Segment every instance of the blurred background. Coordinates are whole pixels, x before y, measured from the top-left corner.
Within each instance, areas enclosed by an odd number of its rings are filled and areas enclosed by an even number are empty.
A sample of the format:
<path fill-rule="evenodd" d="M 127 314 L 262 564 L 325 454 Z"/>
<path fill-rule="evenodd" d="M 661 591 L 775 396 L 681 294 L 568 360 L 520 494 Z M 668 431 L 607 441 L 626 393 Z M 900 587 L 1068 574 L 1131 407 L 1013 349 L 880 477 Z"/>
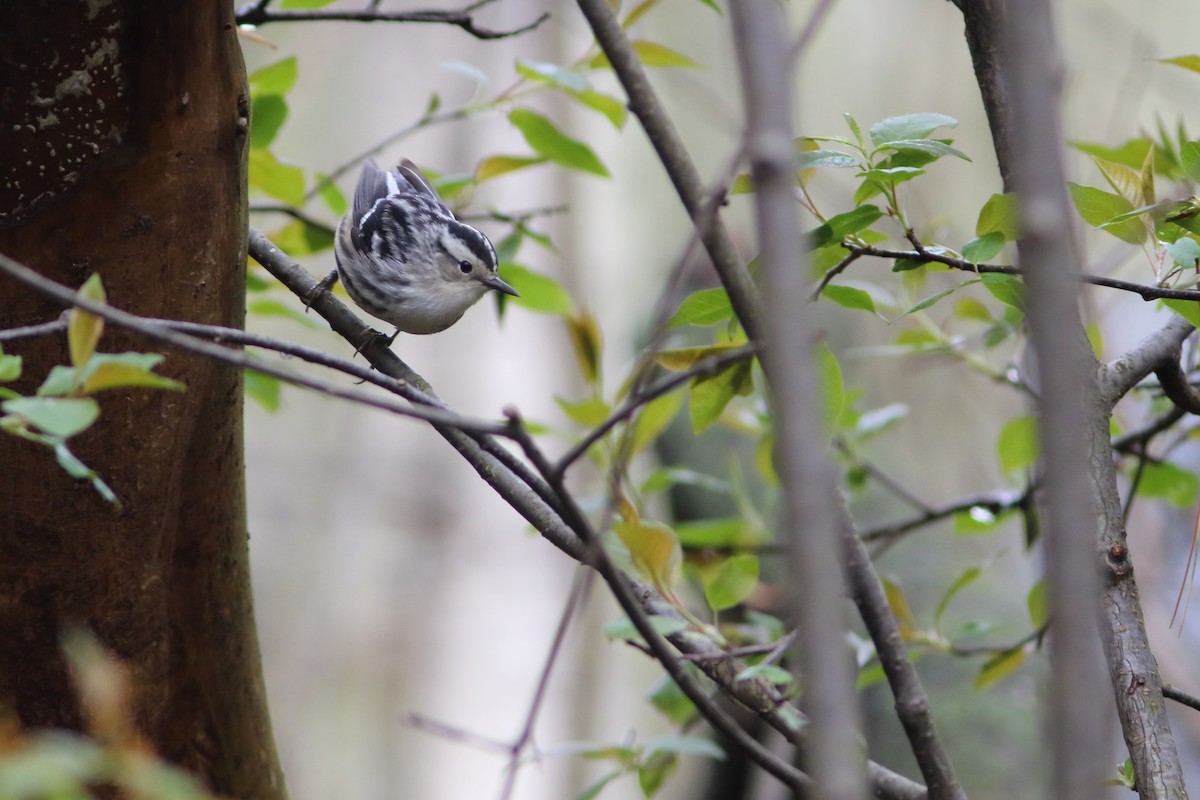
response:
<path fill-rule="evenodd" d="M 414 725 L 413 716 L 500 743 L 512 742 L 523 726 L 576 569 L 498 498 L 435 432 L 414 422 L 287 388 L 277 413 L 247 405 L 250 524 L 257 614 L 276 736 L 294 800 L 496 797 L 507 757 L 472 741 Z M 250 71 L 295 54 L 300 80 L 289 97 L 290 115 L 271 150 L 311 172 L 328 172 L 419 119 L 435 92 L 446 110 L 493 97 L 516 80 L 516 58 L 570 65 L 590 50 L 591 36 L 573 3 L 502 0 L 475 12 L 479 24 L 494 29 L 518 28 L 548 10 L 550 18 L 532 33 L 485 43 L 444 25 L 323 23 L 268 25 L 257 31 L 275 46 L 243 40 Z M 659 288 L 687 242 L 688 221 L 634 118 L 619 132 L 599 116 L 546 93 L 530 103 L 594 149 L 612 173 L 608 180 L 545 165 L 486 182 L 463 213 L 566 205 L 567 212 L 534 220 L 558 250 L 524 245 L 517 260 L 562 282 L 601 325 L 607 388 L 615 391 L 645 341 Z M 846 135 L 843 111 L 863 123 L 912 112 L 941 112 L 961 121 L 951 135 L 974 163 L 945 158 L 907 193 L 910 215 L 932 239 L 957 247 L 972 237 L 978 208 L 1001 187 L 957 9 L 945 0 L 837 0 L 801 61 L 797 86 L 798 130 L 805 135 Z M 904 402 L 909 416 L 870 451 L 875 462 L 931 503 L 1005 486 L 993 449 L 1000 425 L 1023 408 L 1021 398 L 943 357 L 895 360 L 878 353 L 898 332 L 882 320 L 821 305 L 824 334 L 840 356 L 848 385 L 863 387 L 864 409 Z M 1152 60 L 1200 51 L 1200 7 L 1192 0 L 1161 0 L 1153 4 L 1074 0 L 1059 3 L 1059 33 L 1067 66 L 1065 122 L 1069 138 L 1117 144 L 1162 120 L 1200 134 L 1195 102 L 1200 77 Z M 571 798 L 606 770 L 603 764 L 553 753 L 568 742 L 620 743 L 671 733 L 673 727 L 644 701 L 662 673 L 644 655 L 599 633 L 601 623 L 619 616 L 602 588 L 594 590 L 569 632 L 535 730 L 539 759 L 520 768 L 517 798 Z M 491 419 L 513 405 L 529 420 L 566 427 L 554 397 L 578 399 L 581 383 L 562 320 L 510 306 L 501 320 L 487 297 L 452 329 L 432 337 L 401 336 L 393 347 L 456 411 Z M 981 661 L 931 654 L 919 663 L 940 726 L 971 798 L 1035 796 L 1042 767 L 1037 709 L 1042 656 L 985 693 L 971 689 Z M 726 17 L 692 0 L 664 0 L 639 22 L 638 35 L 685 53 L 701 68 L 654 70 L 652 79 L 707 180 L 724 173 L 741 131 L 741 106 Z M 1041 571 L 1013 523 L 987 536 L 957 537 L 945 523 L 907 538 L 884 555 L 879 566 L 903 583 L 918 618 L 928 619 L 946 586 L 969 566 L 988 563 L 984 576 L 957 598 L 947 618 L 1000 620 L 995 637 L 1014 641 L 1028 629 L 1024 595 Z M 1199 620 L 1178 636 L 1167 627 L 1192 527 L 1191 512 L 1137 505 L 1129 529 L 1149 625 L 1166 682 L 1200 693 L 1195 666 Z M 376 155 L 382 164 L 407 157 L 436 174 L 467 174 L 485 154 L 530 152 L 500 111 L 420 130 Z M 1149 332 L 1159 312 L 1133 295 L 1106 292 L 1088 297 L 1110 359 Z M 863 692 L 872 758 L 916 777 L 884 685 Z M 1144 255 L 1090 230 L 1084 243 L 1095 270 L 1145 282 L 1152 280 Z M 250 327 L 349 356 L 347 344 L 322 327 L 251 316 Z M 852 174 L 827 170 L 813 178 L 809 190 L 827 214 L 851 208 Z M 687 757 L 661 797 L 702 798 L 710 762 Z M 864 527 L 904 515 L 895 500 L 869 491 L 854 506 Z M 1172 718 L 1195 786 L 1199 717 L 1175 707 Z M 754 254 L 748 199 L 734 198 L 726 218 L 745 255 Z M 1104 185 L 1084 155 L 1070 154 L 1074 181 Z M 604 799 L 642 796 L 628 776 L 606 787 Z M 859 262 L 852 280 L 885 276 L 887 264 Z M 701 449 L 686 457 L 720 471 L 726 456 Z M 303 261 L 316 276 L 333 267 L 331 251 Z M 803 26 L 813 2 L 787 3 L 796 30 Z M 253 222 L 268 233 L 286 220 L 257 214 Z M 595 86 L 623 97 L 611 75 L 599 75 Z M 760 780 L 758 797 L 779 797 L 771 780 Z M 596 490 L 584 468 L 576 483 L 585 495 Z M 1175 459 L 1195 467 L 1200 455 L 1185 448 Z M 396 11 L 454 4 L 392 3 Z M 1145 408 L 1120 409 L 1133 427 Z M 349 196 L 357 168 L 337 182 Z M 314 205 L 311 213 L 335 225 L 329 210 Z"/>

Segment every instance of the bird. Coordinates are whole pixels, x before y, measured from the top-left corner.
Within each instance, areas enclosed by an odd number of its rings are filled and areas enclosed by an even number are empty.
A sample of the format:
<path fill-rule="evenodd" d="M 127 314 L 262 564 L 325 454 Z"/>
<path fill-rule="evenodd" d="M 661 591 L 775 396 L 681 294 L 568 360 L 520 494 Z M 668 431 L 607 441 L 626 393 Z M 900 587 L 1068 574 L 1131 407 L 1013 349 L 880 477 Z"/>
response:
<path fill-rule="evenodd" d="M 496 250 L 484 233 L 458 220 L 414 162 L 404 158 L 394 170 L 383 170 L 372 160 L 365 161 L 354 191 L 353 205 L 340 222 L 335 239 L 335 267 L 308 293 L 309 303 L 340 279 L 351 299 L 367 313 L 395 327 L 396 331 L 387 339 L 389 346 L 400 332 L 422 335 L 441 332 L 456 323 L 468 309 L 490 290 L 517 297 L 519 292 L 499 277 Z"/>

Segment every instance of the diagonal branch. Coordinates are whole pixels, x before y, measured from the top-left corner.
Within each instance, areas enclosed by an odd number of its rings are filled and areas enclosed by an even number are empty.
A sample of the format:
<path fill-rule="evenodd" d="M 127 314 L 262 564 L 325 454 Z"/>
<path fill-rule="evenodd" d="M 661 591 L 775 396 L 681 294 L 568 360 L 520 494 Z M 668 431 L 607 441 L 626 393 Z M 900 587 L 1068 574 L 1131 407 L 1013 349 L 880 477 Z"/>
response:
<path fill-rule="evenodd" d="M 576 0 L 629 99 L 629 108 L 637 116 L 689 215 L 700 232 L 701 239 L 730 298 L 731 304 L 742 326 L 752 340 L 760 340 L 762 332 L 761 299 L 725 227 L 716 214 L 711 221 L 705 219 L 706 193 L 701 178 L 677 130 L 658 98 L 631 43 L 614 14 L 607 0 Z"/>

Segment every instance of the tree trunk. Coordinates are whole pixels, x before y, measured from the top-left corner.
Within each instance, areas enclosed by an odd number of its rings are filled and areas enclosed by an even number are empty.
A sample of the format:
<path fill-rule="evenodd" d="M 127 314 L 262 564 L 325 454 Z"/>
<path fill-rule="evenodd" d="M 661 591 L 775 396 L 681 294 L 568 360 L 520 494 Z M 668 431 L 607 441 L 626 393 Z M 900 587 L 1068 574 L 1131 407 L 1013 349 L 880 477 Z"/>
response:
<path fill-rule="evenodd" d="M 81 715 L 60 654 L 59 635 L 65 625 L 85 623 L 131 670 L 135 722 L 162 756 L 194 771 L 220 794 L 257 799 L 285 797 L 267 714 L 250 592 L 243 474 L 241 377 L 238 371 L 174 352 L 158 370 L 187 384 L 186 392 L 121 390 L 100 395 L 101 420 L 71 442 L 76 454 L 110 484 L 124 505 L 120 511 L 60 468 L 47 448 L 0 435 L 0 700 L 28 727 L 81 725 Z M 130 0 L 34 0 L 10 7 L 0 33 L 0 251 L 61 282 L 78 287 L 92 272 L 102 276 L 109 303 L 134 313 L 241 327 L 244 311 L 247 99 L 245 72 L 230 4 L 193 0 L 159 3 Z M 68 363 L 65 335 L 18 341 L 7 348 L 26 359 L 16 391 L 31 395 L 52 365 Z M 61 310 L 14 282 L 0 279 L 0 329 L 53 320 Z M 102 352 L 147 351 L 152 346 L 110 326 L 99 343 Z"/>

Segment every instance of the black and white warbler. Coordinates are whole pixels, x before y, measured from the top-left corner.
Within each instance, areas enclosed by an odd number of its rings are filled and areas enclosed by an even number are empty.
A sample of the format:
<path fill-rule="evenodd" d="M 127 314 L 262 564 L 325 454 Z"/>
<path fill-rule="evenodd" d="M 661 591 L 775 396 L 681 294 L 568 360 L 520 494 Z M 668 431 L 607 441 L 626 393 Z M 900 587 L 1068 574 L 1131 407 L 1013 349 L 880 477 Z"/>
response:
<path fill-rule="evenodd" d="M 335 242 L 336 269 L 330 272 L 309 295 L 311 299 L 340 279 L 352 299 L 361 309 L 409 334 L 432 334 L 449 328 L 490 289 L 517 296 L 517 292 L 497 275 L 497 254 L 487 237 L 475 228 L 458 221 L 425 176 L 407 159 L 394 171 L 385 171 L 368 159 L 357 182 L 352 208 L 340 223 Z"/>

